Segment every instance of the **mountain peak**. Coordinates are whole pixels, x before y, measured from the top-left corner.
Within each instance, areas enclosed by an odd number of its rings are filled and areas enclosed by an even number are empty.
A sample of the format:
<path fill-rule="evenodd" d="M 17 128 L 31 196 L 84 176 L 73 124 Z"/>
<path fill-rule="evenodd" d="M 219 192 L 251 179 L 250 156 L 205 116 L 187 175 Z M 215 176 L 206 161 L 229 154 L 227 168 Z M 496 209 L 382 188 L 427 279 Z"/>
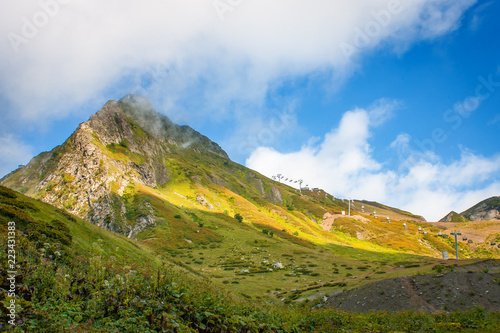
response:
<path fill-rule="evenodd" d="M 478 221 L 489 221 L 500 220 L 500 196 L 494 196 L 480 202 L 477 204 L 459 214 L 454 211 L 451 212 L 441 219 L 439 222 L 455 222 Z"/>
<path fill-rule="evenodd" d="M 14 171 L 2 179 L 1 183 L 69 211 L 102 227 L 133 237 L 139 232 L 147 227 L 155 224 L 155 215 L 151 206 L 147 201 L 129 203 L 121 197 L 130 189 L 136 189 L 138 185 L 150 188 L 160 188 L 172 179 L 171 163 L 176 160 L 180 160 L 181 169 L 188 169 L 201 160 L 227 161 L 229 158 L 220 146 L 188 126 L 181 126 L 174 123 L 167 117 L 155 111 L 151 103 L 143 97 L 135 95 L 129 95 L 118 101 L 110 100 L 100 110 L 79 126 L 71 136 L 60 146 L 34 157 L 27 166 Z M 128 208 L 141 212 L 140 216 L 131 220 L 124 215 Z"/>
<path fill-rule="evenodd" d="M 203 151 L 216 154 L 224 158 L 229 159 L 227 153 L 217 144 L 190 127 L 185 125 L 181 126 L 174 123 L 166 116 L 157 112 L 149 101 L 144 97 L 136 95 L 128 95 L 118 101 L 111 100 L 107 102 L 102 109 L 90 117 L 89 121 L 84 124 L 89 126 L 93 131 L 98 133 L 101 139 L 105 145 L 112 144 L 118 144 L 124 140 L 130 141 L 133 147 L 137 147 L 137 137 L 143 134 L 149 135 L 150 138 L 182 148 L 191 148 L 199 152 Z"/>
<path fill-rule="evenodd" d="M 149 100 L 145 97 L 140 95 L 133 94 L 129 94 L 125 96 L 118 102 L 125 104 L 126 104 L 137 109 L 146 110 L 153 111 L 151 112 L 156 112 L 153 106 Z"/>
<path fill-rule="evenodd" d="M 464 217 L 470 220 L 476 221 L 495 220 L 500 220 L 500 196 L 494 196 L 482 201 L 465 211 L 461 213 Z"/>
<path fill-rule="evenodd" d="M 465 217 L 458 213 L 454 211 L 452 211 L 449 213 L 438 222 L 466 222 L 467 220 Z"/>

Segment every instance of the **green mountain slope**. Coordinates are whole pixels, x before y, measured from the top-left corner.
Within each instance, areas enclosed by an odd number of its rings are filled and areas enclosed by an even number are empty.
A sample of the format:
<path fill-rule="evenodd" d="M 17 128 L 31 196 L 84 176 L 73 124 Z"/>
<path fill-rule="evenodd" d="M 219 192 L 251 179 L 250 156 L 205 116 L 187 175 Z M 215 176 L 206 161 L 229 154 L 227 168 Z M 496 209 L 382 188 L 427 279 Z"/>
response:
<path fill-rule="evenodd" d="M 409 264 L 430 265 L 445 251 L 455 254 L 451 240 L 438 236 L 439 229 L 423 224 L 422 217 L 377 203 L 355 201 L 349 217 L 341 214 L 348 211 L 348 203 L 325 194 L 323 190 L 301 191 L 272 180 L 230 160 L 217 144 L 188 127 L 175 125 L 166 117 L 155 112 L 146 100 L 136 96 L 128 96 L 121 100 L 109 102 L 86 122 L 82 123 L 66 142 L 52 150 L 35 157 L 28 165 L 9 174 L 1 180 L 1 184 L 68 211 L 104 229 L 118 233 L 135 240 L 156 254 L 167 256 L 201 275 L 212 278 L 249 297 L 275 297 L 285 292 L 292 298 L 291 289 L 312 293 L 308 286 L 318 286 L 321 279 L 320 289 L 340 289 L 346 278 L 358 276 L 368 279 L 381 279 L 383 274 L 373 274 L 380 270 L 388 274 L 404 274 L 399 268 Z M 472 252 L 460 251 L 468 256 L 475 256 Z M 347 281 L 352 287 L 359 281 Z"/>
<path fill-rule="evenodd" d="M 441 219 L 439 222 L 467 222 L 468 220 L 461 214 L 454 212 L 456 211 L 451 211 L 451 212 Z"/>
<path fill-rule="evenodd" d="M 274 331 L 293 332 L 300 327 L 300 320 L 296 322 L 282 309 L 267 307 L 265 311 L 255 310 L 260 307 L 228 294 L 224 289 L 211 283 L 207 279 L 182 268 L 175 260 L 159 255 L 144 245 L 93 225 L 64 211 L 0 186 L 0 244 L 7 254 L 8 234 L 14 241 L 15 262 L 6 260 L 3 255 L 0 264 L 0 329 L 15 332 L 60 332 L 70 330 L 77 332 L 211 332 L 224 330 L 254 332 L 263 331 Z M 15 273 L 15 284 L 8 279 Z M 8 313 L 13 313 L 15 317 L 12 323 Z M 9 311 L 14 299 L 15 311 Z M 289 321 L 283 327 L 283 318 Z M 10 293 L 15 293 L 16 297 L 12 298 Z"/>
<path fill-rule="evenodd" d="M 162 264 L 153 251 L 118 234 L 108 232 L 66 212 L 39 201 L 30 198 L 0 185 L 0 230 L 3 237 L 7 234 L 7 222 L 15 222 L 15 230 L 22 235 L 23 239 L 38 249 L 49 248 L 48 252 L 55 258 L 54 251 L 59 251 L 62 256 L 57 256 L 59 260 L 72 261 L 83 253 L 103 254 L 108 257 L 113 257 L 127 265 L 144 265 L 148 267 L 157 267 Z M 20 244 L 19 250 L 25 252 L 25 256 L 30 254 Z"/>

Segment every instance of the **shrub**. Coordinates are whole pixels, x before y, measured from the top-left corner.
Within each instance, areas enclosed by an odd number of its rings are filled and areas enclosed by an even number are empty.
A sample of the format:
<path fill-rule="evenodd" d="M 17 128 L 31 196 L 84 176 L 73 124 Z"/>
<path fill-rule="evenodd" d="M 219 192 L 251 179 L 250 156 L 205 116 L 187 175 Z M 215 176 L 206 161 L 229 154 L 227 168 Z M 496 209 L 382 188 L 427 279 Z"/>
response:
<path fill-rule="evenodd" d="M 243 217 L 238 213 L 237 212 L 234 216 L 234 217 L 237 221 L 241 223 L 243 221 Z"/>

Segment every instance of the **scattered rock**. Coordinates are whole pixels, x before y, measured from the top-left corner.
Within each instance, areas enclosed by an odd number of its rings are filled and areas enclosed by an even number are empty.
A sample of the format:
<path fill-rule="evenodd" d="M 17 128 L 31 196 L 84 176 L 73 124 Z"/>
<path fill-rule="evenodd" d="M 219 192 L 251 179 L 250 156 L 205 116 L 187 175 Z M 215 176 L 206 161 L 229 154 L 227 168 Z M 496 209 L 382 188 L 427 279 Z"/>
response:
<path fill-rule="evenodd" d="M 274 262 L 273 264 L 273 268 L 278 269 L 283 269 L 286 267 L 280 262 Z"/>

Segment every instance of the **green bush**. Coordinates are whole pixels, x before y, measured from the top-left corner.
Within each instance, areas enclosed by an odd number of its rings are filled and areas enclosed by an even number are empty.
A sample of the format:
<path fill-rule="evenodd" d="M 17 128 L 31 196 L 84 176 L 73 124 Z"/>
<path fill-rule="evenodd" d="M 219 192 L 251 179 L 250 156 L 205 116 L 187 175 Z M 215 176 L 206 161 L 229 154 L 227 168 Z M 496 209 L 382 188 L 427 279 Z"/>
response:
<path fill-rule="evenodd" d="M 234 217 L 237 221 L 241 223 L 243 221 L 243 217 L 238 213 L 237 212 L 234 216 Z"/>

